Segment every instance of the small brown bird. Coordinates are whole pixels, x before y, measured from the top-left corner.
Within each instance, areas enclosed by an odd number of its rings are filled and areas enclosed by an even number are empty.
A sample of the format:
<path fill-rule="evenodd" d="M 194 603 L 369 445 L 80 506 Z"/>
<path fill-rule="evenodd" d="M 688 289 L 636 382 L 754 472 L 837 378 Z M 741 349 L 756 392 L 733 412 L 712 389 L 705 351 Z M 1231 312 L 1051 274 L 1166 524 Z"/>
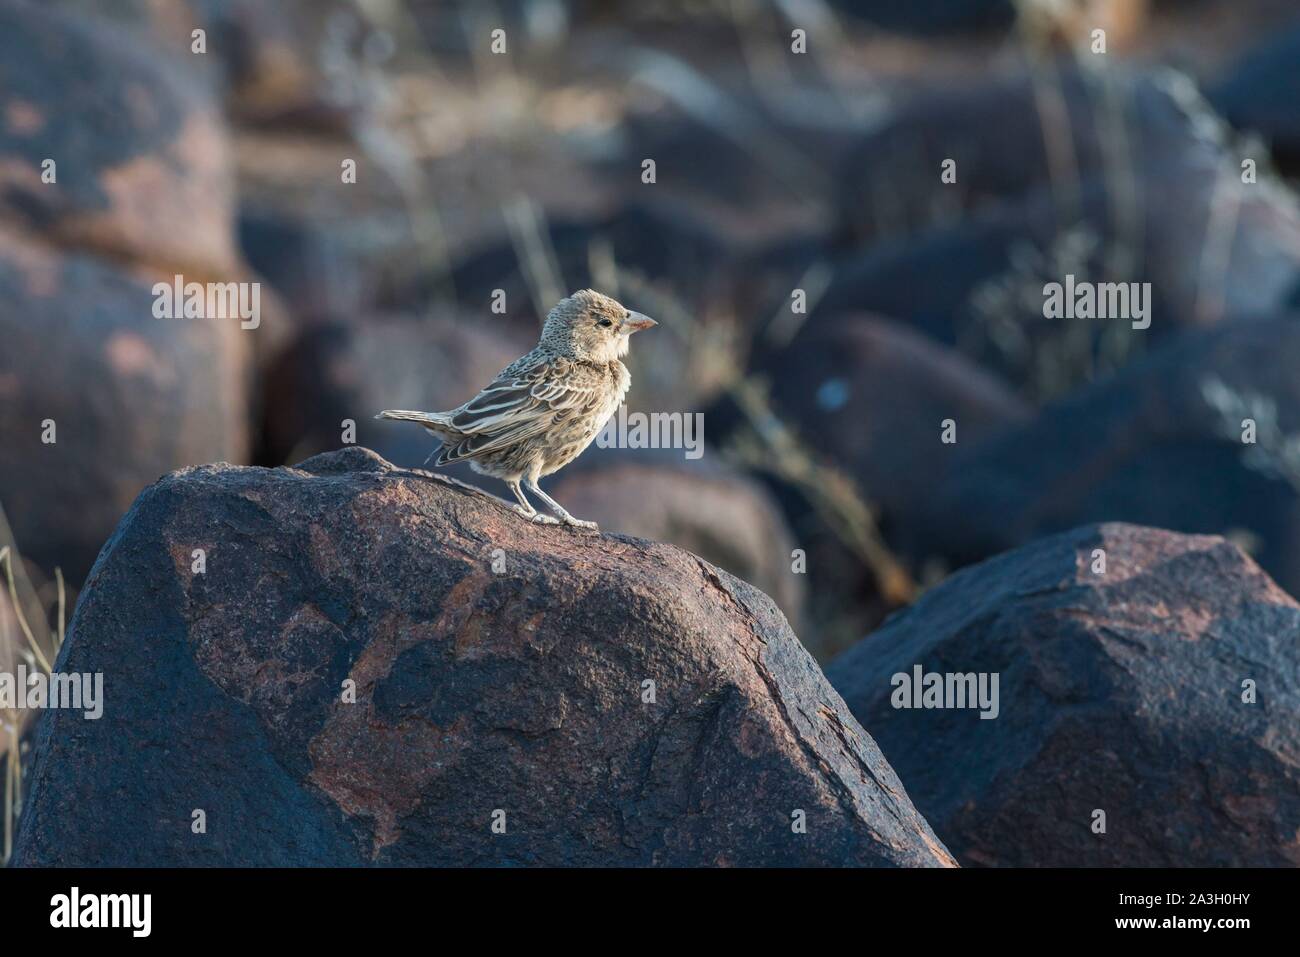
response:
<path fill-rule="evenodd" d="M 525 496 L 520 484 L 536 494 L 566 524 L 595 529 L 597 523 L 576 519 L 538 487 L 539 478 L 558 471 L 584 451 L 624 400 L 631 377 L 619 358 L 627 354 L 630 334 L 657 325 L 654 320 L 629 310 L 613 299 L 587 288 L 563 300 L 548 314 L 537 346 L 505 369 L 473 399 L 447 412 L 385 410 L 375 417 L 416 422 L 442 440 L 434 464 L 440 466 L 467 459 L 475 471 L 505 480 L 518 502 L 520 514 L 536 522 L 556 522 L 554 518 L 538 513 Z"/>

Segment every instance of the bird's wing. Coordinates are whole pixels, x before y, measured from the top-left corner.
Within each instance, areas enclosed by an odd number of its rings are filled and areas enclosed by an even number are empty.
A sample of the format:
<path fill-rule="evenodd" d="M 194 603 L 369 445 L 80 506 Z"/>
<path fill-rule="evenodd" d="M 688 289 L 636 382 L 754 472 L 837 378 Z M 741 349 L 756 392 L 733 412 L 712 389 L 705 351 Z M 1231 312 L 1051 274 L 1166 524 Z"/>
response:
<path fill-rule="evenodd" d="M 442 464 L 490 454 L 546 432 L 555 425 L 568 419 L 593 414 L 604 400 L 607 389 L 598 374 L 563 357 L 552 357 L 522 367 L 512 366 L 499 375 L 473 399 L 449 416 L 449 424 L 464 436 L 458 441 L 445 443 L 436 462 Z"/>

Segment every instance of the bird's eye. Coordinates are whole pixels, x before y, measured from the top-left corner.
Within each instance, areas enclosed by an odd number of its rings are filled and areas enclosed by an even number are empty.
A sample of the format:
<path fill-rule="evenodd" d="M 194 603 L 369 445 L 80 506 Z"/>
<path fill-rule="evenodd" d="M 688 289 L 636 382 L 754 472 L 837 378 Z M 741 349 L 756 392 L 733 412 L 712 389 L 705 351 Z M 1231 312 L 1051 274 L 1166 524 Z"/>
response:
<path fill-rule="evenodd" d="M 612 321 L 607 318 L 603 318 L 598 321 L 597 325 L 604 327 L 608 327 L 612 326 Z"/>

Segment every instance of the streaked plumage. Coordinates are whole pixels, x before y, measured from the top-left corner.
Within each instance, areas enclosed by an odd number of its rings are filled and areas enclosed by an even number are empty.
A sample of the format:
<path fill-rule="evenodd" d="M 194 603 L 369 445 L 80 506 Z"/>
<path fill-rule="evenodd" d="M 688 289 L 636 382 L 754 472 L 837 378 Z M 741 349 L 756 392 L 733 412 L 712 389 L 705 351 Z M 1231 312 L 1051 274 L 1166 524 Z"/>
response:
<path fill-rule="evenodd" d="M 594 528 L 596 523 L 577 520 L 540 489 L 536 482 L 572 461 L 590 444 L 622 402 L 630 385 L 630 375 L 619 358 L 627 353 L 629 335 L 657 324 L 651 319 L 629 311 L 613 299 L 585 289 L 563 300 L 549 313 L 537 346 L 505 369 L 473 399 L 447 412 L 383 411 L 377 417 L 420 423 L 443 442 L 433 462 L 439 466 L 465 460 L 478 472 L 500 478 L 510 486 L 525 517 L 539 521 L 555 521 L 538 513 L 525 497 L 520 484 L 534 492 L 565 523 Z"/>

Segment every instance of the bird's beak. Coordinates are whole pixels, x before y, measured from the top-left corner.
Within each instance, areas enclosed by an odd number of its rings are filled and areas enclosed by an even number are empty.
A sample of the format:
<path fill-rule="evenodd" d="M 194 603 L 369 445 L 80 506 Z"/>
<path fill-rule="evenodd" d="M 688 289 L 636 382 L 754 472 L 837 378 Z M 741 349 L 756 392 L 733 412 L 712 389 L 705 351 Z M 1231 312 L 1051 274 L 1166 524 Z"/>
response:
<path fill-rule="evenodd" d="M 630 312 L 629 316 L 622 322 L 622 330 L 630 334 L 631 333 L 648 329 L 657 325 L 658 323 L 649 317 L 637 312 Z"/>

